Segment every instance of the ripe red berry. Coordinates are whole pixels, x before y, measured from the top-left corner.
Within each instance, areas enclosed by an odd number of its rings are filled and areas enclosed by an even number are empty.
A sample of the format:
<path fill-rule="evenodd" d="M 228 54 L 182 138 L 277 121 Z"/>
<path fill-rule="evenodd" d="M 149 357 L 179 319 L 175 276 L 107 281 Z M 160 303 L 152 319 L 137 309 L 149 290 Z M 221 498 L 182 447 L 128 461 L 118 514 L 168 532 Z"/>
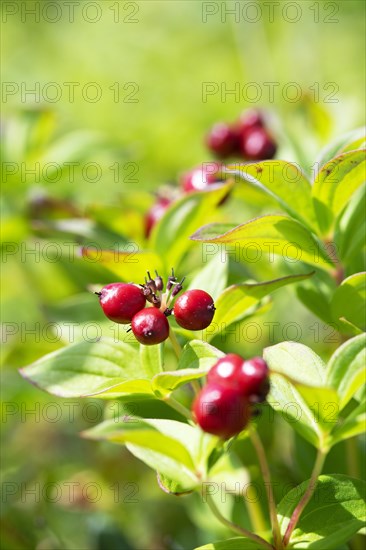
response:
<path fill-rule="evenodd" d="M 212 298 L 209 294 L 202 290 L 189 290 L 185 292 L 176 300 L 173 310 L 176 321 L 182 327 L 189 330 L 199 330 L 207 328 L 210 324 L 214 316 L 215 311 L 214 302 Z"/>
<path fill-rule="evenodd" d="M 219 436 L 224 439 L 227 439 L 243 430 L 249 421 L 250 415 L 249 403 L 236 389 L 212 383 L 206 385 L 201 391 L 197 397 L 193 405 L 193 411 L 197 421 L 203 431 Z"/>
<path fill-rule="evenodd" d="M 205 163 L 198 167 L 184 174 L 181 179 L 181 183 L 183 190 L 187 193 L 194 191 L 202 191 L 207 189 L 210 185 L 215 184 L 222 182 L 222 180 L 218 174 L 222 167 L 221 163 L 213 162 Z"/>
<path fill-rule="evenodd" d="M 172 201 L 165 197 L 160 197 L 150 209 L 147 213 L 145 217 L 145 233 L 146 239 L 150 234 L 152 229 L 157 222 L 161 219 L 165 212 L 168 208 Z"/>
<path fill-rule="evenodd" d="M 237 131 L 243 136 L 250 131 L 254 129 L 264 128 L 265 123 L 262 114 L 259 110 L 255 109 L 250 109 L 245 111 L 240 115 L 239 120 L 236 126 Z"/>
<path fill-rule="evenodd" d="M 242 139 L 241 148 L 243 156 L 249 160 L 261 160 L 272 159 L 276 152 L 277 148 L 276 144 L 272 138 L 264 128 L 256 128 L 244 134 Z"/>
<path fill-rule="evenodd" d="M 210 370 L 207 377 L 208 383 L 216 383 L 228 387 L 236 389 L 242 396 L 246 397 L 252 402 L 259 402 L 264 400 L 269 390 L 268 371 L 268 367 L 266 363 L 262 358 L 258 357 L 246 360 L 235 354 L 228 354 L 217 362 Z"/>
<path fill-rule="evenodd" d="M 238 148 L 239 141 L 237 132 L 232 129 L 228 124 L 224 123 L 216 123 L 212 128 L 206 138 L 206 143 L 208 148 L 218 157 L 223 159 L 229 157 L 235 153 Z"/>
<path fill-rule="evenodd" d="M 122 324 L 126 324 L 130 323 L 135 314 L 144 308 L 146 303 L 146 300 L 141 289 L 133 284 L 119 283 L 112 283 L 103 287 L 101 291 L 98 293 L 101 306 L 105 315 L 114 322 Z"/>
<path fill-rule="evenodd" d="M 161 310 L 153 307 L 149 307 L 140 311 L 133 317 L 131 325 L 133 333 L 138 341 L 142 344 L 149 345 L 159 344 L 168 338 L 169 334 L 169 324 L 167 318 Z"/>

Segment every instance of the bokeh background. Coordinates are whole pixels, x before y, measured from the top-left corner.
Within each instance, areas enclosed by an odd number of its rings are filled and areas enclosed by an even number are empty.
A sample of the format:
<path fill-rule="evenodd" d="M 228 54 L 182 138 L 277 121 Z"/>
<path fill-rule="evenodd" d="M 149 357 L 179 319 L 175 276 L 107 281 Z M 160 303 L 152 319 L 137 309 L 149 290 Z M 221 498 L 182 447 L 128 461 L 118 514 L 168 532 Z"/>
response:
<path fill-rule="evenodd" d="M 23 380 L 16 370 L 73 339 L 83 338 L 82 329 L 88 326 L 87 338 L 94 339 L 103 320 L 87 285 L 113 282 L 113 275 L 96 263 L 79 261 L 65 252 L 64 243 L 96 243 L 103 247 L 119 241 L 143 243 L 142 219 L 159 185 L 178 181 L 179 173 L 211 158 L 204 145 L 204 135 L 215 121 L 233 121 L 245 107 L 267 108 L 272 129 L 279 143 L 278 157 L 299 162 L 309 174 L 320 150 L 330 139 L 364 124 L 365 52 L 365 6 L 363 1 L 239 2 L 163 1 L 25 1 L 2 2 L 2 209 L 3 213 L 2 382 L 2 501 L 1 506 L 2 546 L 3 550 L 36 550 L 189 549 L 227 535 L 205 509 L 198 497 L 174 498 L 159 491 L 154 473 L 119 447 L 82 440 L 77 433 L 101 420 L 105 413 L 99 401 L 68 402 L 46 395 Z M 263 432 L 278 482 L 299 482 L 308 476 L 314 450 L 291 434 L 284 422 L 276 434 Z M 297 303 L 294 320 L 294 293 L 287 289 L 274 298 L 274 306 L 259 321 L 297 322 L 305 328 L 300 339 L 326 357 L 338 343 L 327 326 L 318 325 L 319 337 L 311 327 L 317 321 Z M 238 191 L 237 201 L 224 206 L 221 215 L 242 222 L 272 206 L 253 192 L 245 196 Z M 352 464 L 345 463 L 343 445 L 338 445 L 327 460 L 326 471 L 361 473 L 362 457 L 356 447 Z M 227 339 L 222 347 L 256 353 L 271 342 L 266 331 L 240 344 Z M 250 446 L 244 442 L 239 450 L 254 478 L 258 474 Z M 271 277 L 265 262 L 246 274 L 261 281 Z M 241 501 L 235 503 L 238 519 L 249 526 L 249 513 Z"/>

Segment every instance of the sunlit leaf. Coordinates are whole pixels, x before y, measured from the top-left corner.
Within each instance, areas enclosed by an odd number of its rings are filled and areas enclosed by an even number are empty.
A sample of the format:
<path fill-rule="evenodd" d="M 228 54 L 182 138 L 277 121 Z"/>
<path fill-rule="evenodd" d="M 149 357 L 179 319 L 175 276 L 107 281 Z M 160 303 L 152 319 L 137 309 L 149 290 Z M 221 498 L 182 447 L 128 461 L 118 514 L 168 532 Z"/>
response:
<path fill-rule="evenodd" d="M 291 548 L 309 548 L 313 550 L 332 550 L 338 548 L 341 544 L 350 540 L 365 524 L 366 515 L 364 502 L 365 494 L 365 482 L 342 475 L 320 475 L 318 480 L 314 494 L 305 508 L 296 527 L 291 536 Z M 309 481 L 305 481 L 300 485 L 287 493 L 278 506 L 278 513 L 281 531 L 284 535 L 291 516 L 297 504 L 307 488 Z"/>
<path fill-rule="evenodd" d="M 366 329 L 366 272 L 364 273 L 358 273 L 344 279 L 335 292 L 331 303 L 332 313 L 334 318 L 337 319 L 344 317 L 351 323 L 362 329 Z"/>
<path fill-rule="evenodd" d="M 315 208 L 322 233 L 326 234 L 331 228 L 335 218 L 343 210 L 353 193 L 365 182 L 365 150 L 357 150 L 344 153 L 332 159 L 323 166 L 319 172 L 314 182 L 313 189 L 313 196 Z"/>
<path fill-rule="evenodd" d="M 116 342 L 112 339 L 105 338 L 95 343 L 83 342 L 74 344 L 56 351 L 43 357 L 34 363 L 20 370 L 21 374 L 35 385 L 52 394 L 62 397 L 81 397 L 85 396 L 112 397 L 127 394 L 137 394 L 145 397 L 153 395 L 149 375 L 141 364 L 137 349 L 123 342 Z"/>
<path fill-rule="evenodd" d="M 229 244 L 253 251 L 258 255 L 258 251 L 282 256 L 291 260 L 301 261 L 325 269 L 332 268 L 332 262 L 325 252 L 324 248 L 303 225 L 293 219 L 278 215 L 269 215 L 254 219 L 244 224 L 237 226 L 230 224 L 211 224 L 203 227 L 190 237 L 194 240 L 201 242 L 210 242 L 220 244 Z"/>
<path fill-rule="evenodd" d="M 316 231 L 317 227 L 317 222 L 311 196 L 311 186 L 305 175 L 300 170 L 297 165 L 281 160 L 270 160 L 257 163 L 239 164 L 228 165 L 225 170 L 225 173 L 237 175 L 260 188 L 272 197 L 276 199 L 280 206 L 293 217 Z"/>
<path fill-rule="evenodd" d="M 365 382 L 366 348 L 366 334 L 363 333 L 347 341 L 335 351 L 328 364 L 326 378 L 328 384 L 337 390 L 340 400 L 340 408 L 343 409 L 357 391 Z"/>

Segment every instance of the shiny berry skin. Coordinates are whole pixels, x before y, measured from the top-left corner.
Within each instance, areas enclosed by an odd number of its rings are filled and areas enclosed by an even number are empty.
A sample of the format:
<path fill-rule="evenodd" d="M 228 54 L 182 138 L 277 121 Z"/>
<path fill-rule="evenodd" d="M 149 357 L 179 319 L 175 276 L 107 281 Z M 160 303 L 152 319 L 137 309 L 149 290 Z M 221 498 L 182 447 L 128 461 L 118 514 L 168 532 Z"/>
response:
<path fill-rule="evenodd" d="M 224 439 L 228 439 L 243 430 L 250 418 L 250 410 L 248 401 L 240 395 L 236 389 L 228 387 L 215 383 L 208 383 L 199 393 L 193 405 L 193 413 L 199 425 L 203 431 L 216 435 Z"/>
<path fill-rule="evenodd" d="M 210 324 L 214 316 L 215 310 L 213 299 L 209 294 L 202 290 L 189 290 L 185 292 L 175 302 L 173 310 L 176 321 L 182 327 L 189 330 L 201 330 L 207 328 Z"/>
<path fill-rule="evenodd" d="M 206 138 L 206 143 L 207 147 L 211 150 L 213 154 L 219 158 L 226 158 L 231 156 L 237 151 L 239 142 L 237 133 L 226 123 L 216 123 L 212 128 Z"/>
<path fill-rule="evenodd" d="M 169 324 L 167 318 L 161 310 L 153 307 L 149 307 L 138 312 L 132 319 L 131 327 L 134 335 L 141 344 L 148 345 L 153 345 L 158 344 L 166 340 L 169 335 Z"/>
<path fill-rule="evenodd" d="M 206 163 L 184 174 L 181 179 L 181 183 L 183 190 L 187 193 L 195 191 L 203 191 L 213 184 L 216 184 L 222 182 L 222 180 L 218 175 L 219 169 L 220 171 L 222 167 L 221 163 L 212 162 Z"/>
<path fill-rule="evenodd" d="M 243 137 L 241 145 L 241 149 L 243 156 L 249 160 L 261 160 L 272 159 L 276 153 L 277 147 L 275 142 L 265 129 L 261 128 L 257 128 L 246 133 Z"/>
<path fill-rule="evenodd" d="M 141 289 L 133 284 L 121 283 L 112 283 L 103 287 L 99 294 L 98 292 L 101 307 L 105 315 L 111 320 L 117 323 L 124 324 L 130 323 L 135 314 L 144 308 L 146 303 L 146 300 Z"/>
<path fill-rule="evenodd" d="M 260 402 L 264 400 L 269 390 L 268 367 L 266 363 L 262 358 L 258 357 L 246 360 L 235 354 L 229 354 L 222 358 L 212 367 L 208 373 L 207 378 L 208 383 L 216 383 L 228 387 L 236 389 L 242 396 L 246 397 L 252 402 Z"/>
<path fill-rule="evenodd" d="M 155 225 L 162 217 L 170 205 L 172 201 L 164 197 L 160 197 L 152 206 L 145 216 L 145 235 L 147 239 L 152 231 L 152 229 Z"/>
<path fill-rule="evenodd" d="M 237 132 L 243 136 L 253 129 L 264 128 L 264 120 L 262 114 L 259 110 L 254 109 L 250 109 L 242 113 L 236 126 Z"/>

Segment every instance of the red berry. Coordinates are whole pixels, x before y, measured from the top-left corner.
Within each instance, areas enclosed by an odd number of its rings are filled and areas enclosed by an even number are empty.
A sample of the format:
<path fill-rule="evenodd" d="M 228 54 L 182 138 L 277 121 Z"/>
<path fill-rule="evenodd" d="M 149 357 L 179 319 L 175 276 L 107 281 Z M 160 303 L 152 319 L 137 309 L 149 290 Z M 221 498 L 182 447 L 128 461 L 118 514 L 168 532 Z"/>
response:
<path fill-rule="evenodd" d="M 159 344 L 168 338 L 169 334 L 169 324 L 167 318 L 161 310 L 153 307 L 149 307 L 140 311 L 133 317 L 131 325 L 133 333 L 138 341 L 142 344 L 149 345 Z"/>
<path fill-rule="evenodd" d="M 254 357 L 254 358 L 244 361 L 240 370 L 240 387 L 243 394 L 251 398 L 251 401 L 256 402 L 264 401 L 265 398 L 269 391 L 269 379 L 268 377 L 269 371 L 267 363 L 260 357 Z"/>
<path fill-rule="evenodd" d="M 276 153 L 277 147 L 275 142 L 265 129 L 261 128 L 255 128 L 244 135 L 242 139 L 242 155 L 249 160 L 261 160 L 272 159 Z"/>
<path fill-rule="evenodd" d="M 201 391 L 197 397 L 193 405 L 193 411 L 198 423 L 203 431 L 219 436 L 222 438 L 227 439 L 240 432 L 247 425 L 250 415 L 249 403 L 236 389 L 212 383 L 206 385 Z"/>
<path fill-rule="evenodd" d="M 145 307 L 146 300 L 141 289 L 133 284 L 119 283 L 112 283 L 103 287 L 99 294 L 100 303 L 104 313 L 108 318 L 117 323 L 124 324 L 130 323 L 135 314 Z"/>
<path fill-rule="evenodd" d="M 152 229 L 157 222 L 161 219 L 165 212 L 168 208 L 172 201 L 164 197 L 160 197 L 147 213 L 145 217 L 145 233 L 146 239 L 150 234 Z"/>
<path fill-rule="evenodd" d="M 259 110 L 253 109 L 249 109 L 241 114 L 238 122 L 236 127 L 238 132 L 243 136 L 249 131 L 255 129 L 264 128 L 264 120 L 262 114 Z"/>
<path fill-rule="evenodd" d="M 211 162 L 210 163 L 206 163 L 184 174 L 181 179 L 181 184 L 184 191 L 188 193 L 194 191 L 201 191 L 206 190 L 210 185 L 215 184 L 222 182 L 222 179 L 218 175 L 218 173 L 222 167 L 221 163 Z"/>
<path fill-rule="evenodd" d="M 230 387 L 239 391 L 242 396 L 246 397 L 253 402 L 259 402 L 264 400 L 269 390 L 268 371 L 268 367 L 266 363 L 262 358 L 258 357 L 246 360 L 235 354 L 228 354 L 217 362 L 210 370 L 207 377 L 208 383 L 215 383 L 220 384 L 226 387 Z"/>
<path fill-rule="evenodd" d="M 212 128 L 209 134 L 207 135 L 206 140 L 207 147 L 219 158 L 225 158 L 229 157 L 235 153 L 238 147 L 238 135 L 228 124 L 224 123 L 216 123 Z"/>
<path fill-rule="evenodd" d="M 211 296 L 203 290 L 188 290 L 176 300 L 173 311 L 177 323 L 182 327 L 189 330 L 199 330 L 207 328 L 210 324 L 214 316 L 215 311 L 214 302 Z"/>
<path fill-rule="evenodd" d="M 212 382 L 233 387 L 239 389 L 239 375 L 241 367 L 244 361 L 244 359 L 238 355 L 234 354 L 228 354 L 223 357 L 219 359 L 215 365 L 210 369 L 207 375 L 207 379 L 208 383 Z"/>

